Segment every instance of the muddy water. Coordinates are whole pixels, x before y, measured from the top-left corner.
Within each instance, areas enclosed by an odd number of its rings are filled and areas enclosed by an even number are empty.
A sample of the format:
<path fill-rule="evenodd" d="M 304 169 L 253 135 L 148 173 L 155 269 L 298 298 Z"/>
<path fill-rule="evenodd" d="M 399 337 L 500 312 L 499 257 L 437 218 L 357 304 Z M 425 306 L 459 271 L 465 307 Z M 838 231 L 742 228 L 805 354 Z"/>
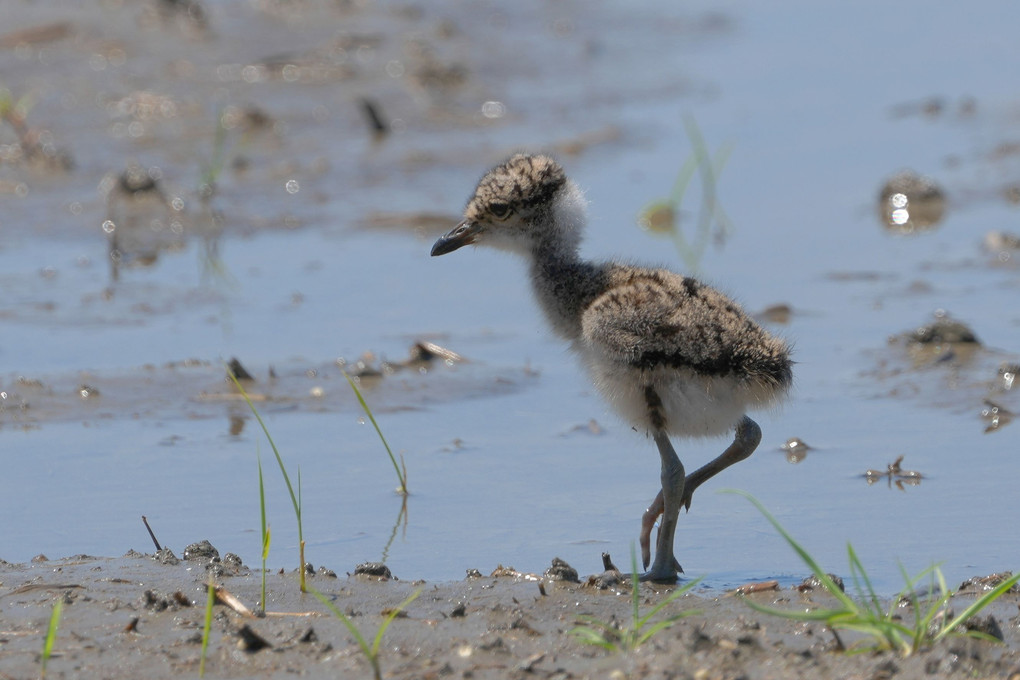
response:
<path fill-rule="evenodd" d="M 988 232 L 1020 233 L 1012 187 L 1020 181 L 1014 99 L 1001 83 L 1017 67 L 1016 8 L 1001 2 L 1000 19 L 912 3 L 827 9 L 800 4 L 765 10 L 752 3 L 670 9 L 627 3 L 488 4 L 337 8 L 330 3 L 214 3 L 198 15 L 109 2 L 74 9 L 6 3 L 0 84 L 15 102 L 28 94 L 24 130 L 5 122 L 0 180 L 1 390 L 0 558 L 12 560 L 148 548 L 142 514 L 171 548 L 203 537 L 254 564 L 259 553 L 256 454 L 265 464 L 274 566 L 296 563 L 295 519 L 266 440 L 223 381 L 222 363 L 236 355 L 257 378 L 250 389 L 293 476 L 300 466 L 308 560 L 340 571 L 383 556 L 398 577 L 444 580 L 501 563 L 538 571 L 559 555 L 584 573 L 599 571 L 602 550 L 623 563 L 659 476 L 654 446 L 607 413 L 560 344 L 546 333 L 526 291 L 521 265 L 497 253 L 471 250 L 441 261 L 427 257 L 431 239 L 453 220 L 481 170 L 515 148 L 552 149 L 587 192 L 593 214 L 584 252 L 691 268 L 756 311 L 781 303 L 793 309 L 788 323 L 772 325 L 796 346 L 796 390 L 783 411 L 759 417 L 765 436 L 758 454 L 701 490 L 677 535 L 680 562 L 714 588 L 756 578 L 799 579 L 805 571 L 750 505 L 715 491 L 729 486 L 753 492 L 832 571 L 846 573 L 845 544 L 850 540 L 881 590 L 900 586 L 898 562 L 914 573 L 938 561 L 951 580 L 1017 566 L 1020 555 L 1000 523 L 1013 512 L 1014 422 L 986 433 L 985 399 L 1020 413 L 997 370 L 1020 355 L 1019 251 L 984 245 Z M 703 253 L 637 227 L 642 209 L 667 196 L 691 152 L 693 119 L 715 161 L 720 220 L 710 221 Z M 877 205 L 883 183 L 904 168 L 932 178 L 947 196 L 939 223 L 910 233 L 884 226 Z M 341 375 L 367 354 L 370 367 L 397 366 L 362 385 L 391 445 L 406 461 L 412 494 L 403 510 L 389 461 Z M 938 309 L 969 325 L 983 345 L 974 352 L 946 345 L 923 357 L 896 336 L 930 322 Z M 692 242 L 707 202 L 696 178 L 677 206 L 680 226 Z M 439 343 L 467 359 L 397 369 L 419 339 Z M 865 482 L 867 468 L 884 469 L 902 454 L 902 468 L 922 472 L 920 485 Z M 701 440 L 679 449 L 689 468 L 714 456 L 727 442 Z M 779 446 L 794 436 L 814 447 L 793 465 Z M 117 179 L 134 162 L 159 191 Z M 377 109 L 391 132 L 372 137 L 364 101 Z"/>

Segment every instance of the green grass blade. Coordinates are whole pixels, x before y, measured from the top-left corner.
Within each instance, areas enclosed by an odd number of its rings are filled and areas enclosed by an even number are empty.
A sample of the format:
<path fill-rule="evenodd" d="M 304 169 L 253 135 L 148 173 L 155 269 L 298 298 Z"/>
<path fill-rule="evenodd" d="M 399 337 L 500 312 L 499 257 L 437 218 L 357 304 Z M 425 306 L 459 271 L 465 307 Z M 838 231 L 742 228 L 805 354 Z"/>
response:
<path fill-rule="evenodd" d="M 600 620 L 590 615 L 577 615 L 576 619 L 587 624 L 586 628 L 612 632 L 617 630 L 612 624 Z"/>
<path fill-rule="evenodd" d="M 260 455 L 257 451 L 257 462 L 259 482 L 260 516 L 260 524 L 262 543 L 261 564 L 262 562 L 261 577 L 261 599 L 260 604 L 263 612 L 267 611 L 266 594 L 266 564 L 269 552 L 270 544 L 270 532 L 267 524 L 263 470 L 261 464 Z"/>
<path fill-rule="evenodd" d="M 390 459 L 400 483 L 399 492 L 404 495 L 409 495 L 406 480 L 406 474 L 401 471 L 396 459 L 368 405 L 361 393 L 354 379 L 348 373 L 342 372 L 350 385 L 363 409 L 368 416 L 380 439 Z"/>
<path fill-rule="evenodd" d="M 638 574 L 635 548 L 631 546 L 631 620 L 629 625 L 625 627 L 619 626 L 612 622 L 605 622 L 586 615 L 579 615 L 574 618 L 580 623 L 568 632 L 581 643 L 600 647 L 611 652 L 618 652 L 632 650 L 647 641 L 657 633 L 674 625 L 682 619 L 701 612 L 694 610 L 683 611 L 651 625 L 650 620 L 672 602 L 690 591 L 701 579 L 694 580 L 677 589 L 652 608 L 643 617 L 640 613 L 640 582 Z"/>
<path fill-rule="evenodd" d="M 200 655 L 200 664 L 199 673 L 200 677 L 204 677 L 205 664 L 209 642 L 214 601 L 215 601 L 215 584 L 210 576 L 207 591 L 207 600 L 203 627 L 202 644 Z"/>
<path fill-rule="evenodd" d="M 297 469 L 298 490 L 297 495 L 298 500 L 297 507 L 297 511 L 299 527 L 299 561 L 300 565 L 299 578 L 300 592 L 307 592 L 306 585 L 306 576 L 305 543 L 300 529 L 301 521 L 302 495 L 301 472 L 300 465 Z"/>
<path fill-rule="evenodd" d="M 839 588 L 808 552 L 787 532 L 773 515 L 755 498 L 746 492 L 733 489 L 724 489 L 721 493 L 730 493 L 742 496 L 754 505 L 791 547 L 811 570 L 813 574 L 830 594 L 837 599 L 850 611 L 859 611 L 857 604 Z"/>
<path fill-rule="evenodd" d="M 975 631 L 956 631 L 960 626 L 998 598 L 1020 581 L 1020 574 L 1015 575 L 979 598 L 951 621 L 943 621 L 935 633 L 937 617 L 945 613 L 952 596 L 939 565 L 933 565 L 912 579 L 901 564 L 900 569 L 906 586 L 890 604 L 888 610 L 884 609 L 869 577 L 851 544 L 847 546 L 850 570 L 856 594 L 864 602 L 862 607 L 837 588 L 814 560 L 783 528 L 778 522 L 756 499 L 743 491 L 727 490 L 745 497 L 762 513 L 819 579 L 828 592 L 838 599 L 844 608 L 801 612 L 779 610 L 742 598 L 745 603 L 756 611 L 789 619 L 808 621 L 823 621 L 833 630 L 848 630 L 868 636 L 876 643 L 872 649 L 894 650 L 905 657 L 918 652 L 949 635 L 961 635 L 1000 642 L 991 636 Z M 900 621 L 897 604 L 907 598 L 913 609 L 913 626 L 908 626 Z M 919 595 L 917 586 L 926 576 L 928 580 L 927 593 Z"/>
<path fill-rule="evenodd" d="M 373 654 L 377 654 L 384 634 L 387 629 L 393 621 L 407 606 L 421 595 L 422 590 L 420 589 L 413 593 L 396 607 L 391 609 L 380 626 L 373 641 L 372 649 Z"/>
<path fill-rule="evenodd" d="M 687 617 L 700 614 L 701 610 L 689 610 L 677 614 L 646 627 L 641 628 L 641 632 L 634 642 L 634 646 L 639 646 L 644 643 L 660 631 L 671 627 Z"/>
<path fill-rule="evenodd" d="M 297 517 L 299 521 L 299 541 L 300 539 L 300 518 L 301 506 L 297 495 L 296 495 L 287 472 L 280 453 L 257 409 L 245 390 L 232 371 L 228 367 L 227 374 L 232 381 L 247 404 L 255 417 L 266 437 L 272 449 L 285 482 Z"/>
<path fill-rule="evenodd" d="M 829 621 L 840 615 L 845 613 L 845 609 L 817 609 L 802 611 L 781 609 L 761 604 L 745 596 L 740 596 L 741 601 L 752 609 L 762 613 L 788 619 L 807 622 L 818 621 Z"/>
<path fill-rule="evenodd" d="M 52 653 L 55 643 L 61 615 L 63 603 L 63 595 L 60 595 L 54 603 L 45 638 L 41 658 L 41 666 L 40 677 L 45 678 L 47 665 Z"/>
<path fill-rule="evenodd" d="M 365 655 L 371 659 L 372 653 L 371 648 L 355 624 L 331 601 L 321 593 L 314 588 L 310 588 L 309 591 L 341 621 L 352 635 Z"/>
<path fill-rule="evenodd" d="M 684 596 L 688 593 L 701 581 L 703 577 L 698 578 L 686 583 L 682 586 L 678 588 L 666 598 L 651 608 L 646 615 L 638 619 L 639 625 L 644 625 L 655 616 L 664 608 L 679 598 Z M 686 613 L 675 615 L 681 617 L 689 615 Z M 691 613 L 699 613 L 693 609 Z"/>
<path fill-rule="evenodd" d="M 698 160 L 696 155 L 691 155 L 686 158 L 684 163 L 678 173 L 670 194 L 670 201 L 675 205 L 680 205 L 682 202 L 690 183 L 694 176 L 698 165 Z"/>
<path fill-rule="evenodd" d="M 637 629 L 640 625 L 641 621 L 639 613 L 640 582 L 638 572 L 635 546 L 632 542 L 630 547 L 631 569 L 631 593 L 632 615 L 632 630 Z"/>
<path fill-rule="evenodd" d="M 260 523 L 262 542 L 262 561 L 266 560 L 268 556 L 269 544 L 266 514 L 265 495 L 263 471 L 259 454 L 257 454 L 257 460 L 259 487 L 260 507 Z"/>
<path fill-rule="evenodd" d="M 847 543 L 847 548 L 850 568 L 858 595 L 865 604 L 865 608 L 873 615 L 881 617 L 884 613 L 880 601 L 866 572 L 851 544 Z"/>
<path fill-rule="evenodd" d="M 299 543 L 299 582 L 301 592 L 306 592 L 303 530 L 300 494 L 300 467 L 298 471 L 299 486 L 297 495 L 292 485 L 281 455 L 267 427 L 254 404 L 251 400 L 244 388 L 228 366 L 226 371 L 228 376 L 235 386 L 249 407 L 265 435 L 271 447 L 288 490 L 294 510 L 297 523 Z"/>
<path fill-rule="evenodd" d="M 918 650 L 927 636 L 927 629 L 937 612 L 937 607 L 932 607 L 933 593 L 933 587 L 929 585 L 927 602 L 927 609 L 923 608 L 916 591 L 916 585 L 919 579 L 924 576 L 925 571 L 915 579 L 911 578 L 901 563 L 899 569 L 906 585 L 903 591 L 890 602 L 887 618 L 891 619 L 896 609 L 904 597 L 908 599 L 914 616 L 914 623 L 911 635 L 911 649 Z"/>
<path fill-rule="evenodd" d="M 934 641 L 937 634 L 932 632 L 937 617 L 942 613 L 942 618 L 939 627 L 939 633 L 946 629 L 947 622 L 946 617 L 949 612 L 948 606 L 952 595 L 949 591 L 942 572 L 936 565 L 929 569 L 930 573 L 926 610 L 924 616 L 919 617 L 915 630 L 914 651 L 919 651 L 926 641 Z"/>
<path fill-rule="evenodd" d="M 584 644 L 600 647 L 611 652 L 616 652 L 621 651 L 619 647 L 608 638 L 616 632 L 607 632 L 602 622 L 597 621 L 593 621 L 593 626 L 576 626 L 568 632 L 579 641 Z"/>
<path fill-rule="evenodd" d="M 837 625 L 830 625 L 834 629 L 857 632 L 867 636 L 873 640 L 875 644 L 871 647 L 866 647 L 863 649 L 886 650 L 894 650 L 906 656 L 909 652 L 910 646 L 909 642 L 911 631 L 903 626 L 886 621 L 877 621 L 869 619 L 855 619 L 843 621 Z"/>
<path fill-rule="evenodd" d="M 375 680 L 381 680 L 381 672 L 379 664 L 379 649 L 383 635 L 396 616 L 409 604 L 421 594 L 421 589 L 416 591 L 388 614 L 377 632 L 372 645 L 369 644 L 355 624 L 327 598 L 313 587 L 308 590 L 339 619 L 353 636 L 372 667 Z"/>
<path fill-rule="evenodd" d="M 899 598 L 891 603 L 889 617 L 892 618 L 898 601 L 906 597 L 909 601 L 914 612 L 914 622 L 911 652 L 917 652 L 928 642 L 935 638 L 931 632 L 935 620 L 939 613 L 943 611 L 951 598 L 951 594 L 946 587 L 944 578 L 938 566 L 934 565 L 924 570 L 917 577 L 911 578 L 901 564 L 900 570 L 906 585 Z M 917 594 L 917 585 L 924 576 L 929 576 L 927 595 L 923 604 Z M 942 627 L 947 623 L 943 620 Z"/>
<path fill-rule="evenodd" d="M 950 634 L 960 625 L 981 611 L 1004 594 L 1020 580 L 1020 573 L 1017 573 L 993 589 L 987 592 L 944 626 L 940 632 L 935 636 L 933 641 L 937 641 Z"/>

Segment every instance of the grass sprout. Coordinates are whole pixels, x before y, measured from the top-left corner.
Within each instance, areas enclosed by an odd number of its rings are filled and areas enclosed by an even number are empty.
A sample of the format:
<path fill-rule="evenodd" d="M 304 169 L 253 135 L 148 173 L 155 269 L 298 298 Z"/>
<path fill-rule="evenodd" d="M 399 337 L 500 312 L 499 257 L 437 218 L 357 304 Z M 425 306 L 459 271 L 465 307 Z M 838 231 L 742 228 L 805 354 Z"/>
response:
<path fill-rule="evenodd" d="M 348 374 L 344 371 L 344 375 L 350 385 L 363 409 L 368 416 L 385 448 L 398 477 L 399 485 L 397 492 L 404 496 L 408 496 L 407 477 L 406 467 L 402 455 L 400 465 L 398 465 L 395 457 L 368 405 L 358 387 L 355 380 Z"/>
<path fill-rule="evenodd" d="M 312 588 L 310 592 L 326 606 L 347 628 L 368 660 L 372 668 L 375 680 L 381 680 L 382 676 L 379 659 L 379 653 L 382 640 L 386 631 L 395 618 L 412 602 L 421 594 L 422 590 L 418 589 L 397 606 L 388 610 L 383 621 L 380 625 L 370 645 L 365 637 L 351 619 L 323 594 Z"/>
<path fill-rule="evenodd" d="M 260 524 L 262 545 L 261 558 L 262 565 L 261 574 L 261 596 L 260 605 L 263 612 L 267 611 L 266 596 L 266 565 L 270 547 L 271 537 L 270 528 L 267 524 L 263 473 L 261 464 L 260 455 L 257 456 L 259 484 L 260 512 L 261 526 Z"/>
<path fill-rule="evenodd" d="M 301 593 L 307 592 L 305 573 L 305 558 L 304 553 L 305 543 L 303 534 L 300 474 L 300 467 L 298 467 L 297 474 L 298 483 L 296 493 L 288 474 L 280 453 L 268 429 L 254 404 L 232 370 L 228 366 L 227 374 L 251 410 L 264 433 L 271 447 L 285 482 L 292 501 L 298 528 L 299 548 L 299 580 Z M 265 536 L 263 541 L 265 550 Z"/>
<path fill-rule="evenodd" d="M 664 608 L 693 589 L 701 579 L 696 579 L 681 586 L 643 615 L 639 614 L 640 586 L 635 549 L 631 546 L 631 620 L 628 626 L 621 626 L 614 620 L 606 622 L 590 616 L 578 616 L 579 623 L 570 632 L 577 640 L 585 644 L 601 647 L 613 653 L 626 652 L 633 650 L 646 642 L 659 632 L 673 626 L 682 619 L 692 615 L 699 614 L 700 610 L 686 610 L 656 621 L 652 621 Z"/>
<path fill-rule="evenodd" d="M 207 600 L 203 626 L 202 643 L 200 658 L 199 676 L 204 678 L 205 664 L 210 636 L 213 608 L 216 599 L 215 586 L 212 576 L 210 575 L 208 583 L 207 594 Z"/>
<path fill-rule="evenodd" d="M 45 679 L 47 665 L 52 653 L 55 644 L 59 622 L 61 616 L 63 603 L 63 596 L 59 596 L 55 602 L 53 607 L 48 625 L 41 656 L 41 664 L 40 677 Z"/>
<path fill-rule="evenodd" d="M 929 567 L 913 578 L 900 566 L 906 587 L 884 608 L 852 545 L 848 544 L 849 566 L 856 600 L 845 593 L 821 567 L 818 563 L 780 524 L 757 499 L 743 491 L 727 490 L 747 498 L 762 514 L 797 554 L 829 594 L 837 601 L 837 606 L 806 611 L 792 611 L 773 608 L 744 597 L 745 604 L 760 612 L 793 620 L 823 622 L 832 631 L 841 649 L 846 649 L 837 631 L 843 630 L 863 634 L 872 644 L 856 644 L 847 651 L 895 651 L 906 657 L 936 644 L 948 636 L 965 636 L 997 642 L 996 638 L 978 631 L 965 629 L 964 624 L 1010 589 L 1020 578 L 1020 572 L 987 592 L 954 617 L 948 607 L 952 595 L 938 566 Z M 908 600 L 914 613 L 913 621 L 905 621 L 897 611 L 899 601 Z M 918 595 L 918 585 L 927 578 L 929 584 L 924 598 Z"/>

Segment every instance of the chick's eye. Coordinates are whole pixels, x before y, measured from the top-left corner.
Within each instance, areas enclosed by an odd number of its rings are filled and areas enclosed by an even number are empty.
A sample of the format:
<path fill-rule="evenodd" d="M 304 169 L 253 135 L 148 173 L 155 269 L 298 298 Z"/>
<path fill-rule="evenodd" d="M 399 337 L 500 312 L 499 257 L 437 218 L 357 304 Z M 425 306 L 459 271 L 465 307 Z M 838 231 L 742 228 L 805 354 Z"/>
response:
<path fill-rule="evenodd" d="M 502 203 L 493 203 L 489 205 L 489 212 L 496 218 L 502 220 L 507 218 L 511 214 L 512 210 L 509 205 Z"/>

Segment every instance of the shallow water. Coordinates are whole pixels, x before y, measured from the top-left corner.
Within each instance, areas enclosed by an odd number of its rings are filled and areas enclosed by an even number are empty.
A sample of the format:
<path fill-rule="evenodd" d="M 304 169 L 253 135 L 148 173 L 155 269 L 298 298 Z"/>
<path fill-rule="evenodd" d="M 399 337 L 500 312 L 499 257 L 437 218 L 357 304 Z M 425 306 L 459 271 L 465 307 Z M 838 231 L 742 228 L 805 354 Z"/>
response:
<path fill-rule="evenodd" d="M 716 491 L 729 487 L 754 493 L 829 570 L 846 575 L 845 544 L 850 540 L 882 592 L 900 588 L 899 563 L 912 573 L 940 561 L 949 581 L 1014 567 L 1020 557 L 1002 522 L 1013 514 L 1014 423 L 987 434 L 980 414 L 1000 363 L 1020 356 L 1017 251 L 987 252 L 981 242 L 989 230 L 1017 231 L 1017 209 L 1002 192 L 1020 179 L 1014 98 L 1001 85 L 1020 57 L 1011 29 L 1020 10 L 999 2 L 1000 18 L 908 2 L 827 8 L 793 2 L 778 10 L 744 2 L 663 11 L 653 5 L 574 3 L 334 10 L 311 3 L 280 8 L 227 2 L 208 7 L 208 33 L 181 18 L 106 2 L 74 13 L 18 4 L 16 30 L 62 19 L 72 24 L 69 38 L 0 50 L 1 84 L 15 96 L 36 95 L 27 122 L 46 129 L 76 163 L 66 174 L 28 163 L 0 165 L 0 317 L 2 321 L 0 443 L 0 558 L 19 562 L 38 554 L 116 554 L 148 547 L 141 514 L 175 551 L 203 537 L 255 564 L 259 551 L 256 452 L 265 466 L 275 567 L 296 563 L 294 518 L 267 441 L 222 380 L 222 362 L 236 356 L 256 375 L 260 410 L 291 472 L 301 467 L 307 559 L 340 571 L 384 556 L 396 576 L 444 581 L 503 563 L 538 572 L 558 555 L 586 574 L 600 570 L 603 550 L 622 566 L 659 478 L 655 446 L 607 413 L 561 344 L 546 332 L 526 290 L 521 264 L 496 253 L 472 249 L 435 261 L 427 253 L 442 224 L 451 224 L 481 171 L 514 148 L 552 148 L 592 202 L 585 253 L 684 267 L 670 241 L 635 226 L 642 208 L 666 195 L 692 147 L 682 119 L 695 119 L 711 152 L 733 146 L 718 179 L 719 200 L 734 228 L 698 258 L 699 276 L 736 295 L 751 312 L 782 302 L 794 308 L 789 324 L 771 327 L 796 345 L 796 390 L 782 411 L 757 417 L 765 436 L 757 454 L 702 488 L 678 532 L 678 556 L 689 573 L 720 589 L 752 578 L 800 579 L 806 570 L 748 502 Z M 133 161 L 160 168 L 165 192 L 184 201 L 182 239 L 165 230 L 151 238 L 170 242 L 148 266 L 123 267 L 112 281 L 101 182 Z M 419 338 L 442 344 L 469 361 L 401 371 L 362 386 L 392 447 L 405 457 L 412 493 L 403 516 L 391 466 L 334 360 L 401 361 Z M 881 183 L 904 167 L 934 177 L 949 197 L 945 219 L 926 234 L 897 235 L 882 228 L 876 206 Z M 928 322 L 939 308 L 971 326 L 986 347 L 974 357 L 915 367 L 904 345 L 887 339 Z M 222 151 L 230 162 L 207 207 L 195 197 L 202 167 L 216 156 L 216 115 L 253 104 L 271 116 L 270 128 L 228 132 Z M 899 457 L 925 476 L 919 486 L 868 485 L 862 475 Z M 357 102 L 368 95 L 398 124 L 386 139 L 371 141 Z M 677 448 L 689 469 L 719 453 L 726 441 L 684 442 Z M 421 74 L 436 63 L 463 68 L 461 84 L 438 85 Z M 778 447 L 794 435 L 816 448 L 794 466 Z M 681 204 L 681 225 L 690 230 L 700 214 L 697 182 Z M 143 94 L 171 107 L 172 116 L 145 112 Z M 504 116 L 485 118 L 483 102 L 502 102 Z M 1015 393 L 994 396 L 1018 412 Z M 520 34 L 535 35 L 521 55 Z"/>

